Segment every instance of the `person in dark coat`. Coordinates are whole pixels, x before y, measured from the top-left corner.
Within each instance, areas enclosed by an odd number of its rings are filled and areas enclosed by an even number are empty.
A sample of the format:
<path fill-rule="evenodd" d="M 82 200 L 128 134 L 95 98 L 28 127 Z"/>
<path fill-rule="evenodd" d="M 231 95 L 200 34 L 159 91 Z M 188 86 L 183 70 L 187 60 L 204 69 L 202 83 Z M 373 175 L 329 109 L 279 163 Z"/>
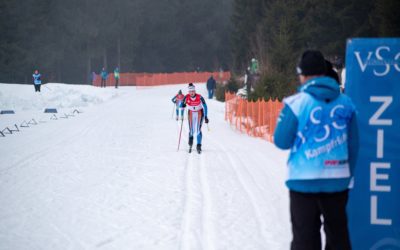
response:
<path fill-rule="evenodd" d="M 212 75 L 211 75 L 209 79 L 207 81 L 206 85 L 208 92 L 208 99 L 212 99 L 214 95 L 216 87 L 216 82 Z"/>

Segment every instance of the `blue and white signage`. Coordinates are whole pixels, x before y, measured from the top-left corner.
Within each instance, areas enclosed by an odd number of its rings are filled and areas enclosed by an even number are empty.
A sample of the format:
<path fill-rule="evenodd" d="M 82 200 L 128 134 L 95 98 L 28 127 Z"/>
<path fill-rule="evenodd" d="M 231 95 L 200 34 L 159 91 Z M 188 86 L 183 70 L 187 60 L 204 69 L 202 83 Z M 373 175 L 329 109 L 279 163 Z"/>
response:
<path fill-rule="evenodd" d="M 350 193 L 348 208 L 349 227 L 353 250 L 373 250 L 400 249 L 400 38 L 383 39 L 349 39 L 347 43 L 346 60 L 346 92 L 351 98 L 355 105 L 358 112 L 358 120 L 360 143 L 358 159 L 355 171 L 354 186 Z"/>

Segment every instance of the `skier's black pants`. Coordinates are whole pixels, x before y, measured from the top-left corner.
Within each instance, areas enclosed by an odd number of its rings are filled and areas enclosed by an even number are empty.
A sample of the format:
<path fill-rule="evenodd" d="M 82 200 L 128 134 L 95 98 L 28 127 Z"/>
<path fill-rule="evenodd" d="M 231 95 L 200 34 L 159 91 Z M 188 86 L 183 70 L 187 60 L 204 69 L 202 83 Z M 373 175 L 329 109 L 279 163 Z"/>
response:
<path fill-rule="evenodd" d="M 119 82 L 119 78 L 115 78 L 115 88 L 118 88 Z"/>
<path fill-rule="evenodd" d="M 321 250 L 321 239 L 320 230 L 322 222 L 321 221 L 321 216 L 322 214 L 325 234 L 326 236 L 326 250 L 350 250 L 351 248 L 347 224 L 346 206 L 348 198 L 348 190 L 345 191 L 332 193 L 303 193 L 292 191 L 290 191 L 290 211 L 291 215 L 293 239 L 291 243 L 291 250 Z"/>
<path fill-rule="evenodd" d="M 35 92 L 40 92 L 40 89 L 41 85 L 39 84 L 34 84 L 35 90 Z"/>

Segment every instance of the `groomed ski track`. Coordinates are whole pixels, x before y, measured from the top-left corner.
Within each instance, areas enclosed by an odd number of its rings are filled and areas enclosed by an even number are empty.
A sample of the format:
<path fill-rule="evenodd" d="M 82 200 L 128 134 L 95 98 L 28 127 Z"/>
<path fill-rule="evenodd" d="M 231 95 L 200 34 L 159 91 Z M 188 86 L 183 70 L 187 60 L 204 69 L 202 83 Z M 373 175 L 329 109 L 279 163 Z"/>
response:
<path fill-rule="evenodd" d="M 288 192 L 284 185 L 286 153 L 278 150 L 270 143 L 238 133 L 224 119 L 224 103 L 206 99 L 209 108 L 210 130 L 203 124 L 203 151 L 200 155 L 194 150 L 190 155 L 187 151 L 187 120 L 184 124 L 180 149 L 177 153 L 178 136 L 180 123 L 171 118 L 172 96 L 186 85 L 138 89 L 130 87 L 117 89 L 105 89 L 100 91 L 116 91 L 115 98 L 101 104 L 83 109 L 84 113 L 69 119 L 53 121 L 38 125 L 11 136 L 0 138 L 0 151 L 2 162 L 0 169 L 0 230 L 0 249 L 207 249 L 211 250 L 224 249 L 288 249 L 290 238 Z M 196 89 L 206 97 L 205 86 L 199 84 Z"/>

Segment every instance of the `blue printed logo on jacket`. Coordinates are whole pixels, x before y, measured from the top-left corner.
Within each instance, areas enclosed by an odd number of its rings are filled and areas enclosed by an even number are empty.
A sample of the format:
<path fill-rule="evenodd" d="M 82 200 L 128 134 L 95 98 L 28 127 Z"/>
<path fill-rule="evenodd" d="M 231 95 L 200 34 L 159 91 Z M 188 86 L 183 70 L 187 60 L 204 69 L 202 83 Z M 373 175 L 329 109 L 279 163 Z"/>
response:
<path fill-rule="evenodd" d="M 347 131 L 347 127 L 354 111 L 354 106 L 349 98 L 345 95 L 340 95 L 334 100 L 328 102 L 315 98 L 304 90 L 316 83 L 321 78 L 317 78 L 310 81 L 301 88 L 301 92 L 297 94 L 284 99 L 285 104 L 289 106 L 298 120 L 298 131 L 288 160 L 289 174 L 288 180 L 326 179 L 327 178 L 345 178 L 350 177 L 350 172 L 348 158 Z"/>

